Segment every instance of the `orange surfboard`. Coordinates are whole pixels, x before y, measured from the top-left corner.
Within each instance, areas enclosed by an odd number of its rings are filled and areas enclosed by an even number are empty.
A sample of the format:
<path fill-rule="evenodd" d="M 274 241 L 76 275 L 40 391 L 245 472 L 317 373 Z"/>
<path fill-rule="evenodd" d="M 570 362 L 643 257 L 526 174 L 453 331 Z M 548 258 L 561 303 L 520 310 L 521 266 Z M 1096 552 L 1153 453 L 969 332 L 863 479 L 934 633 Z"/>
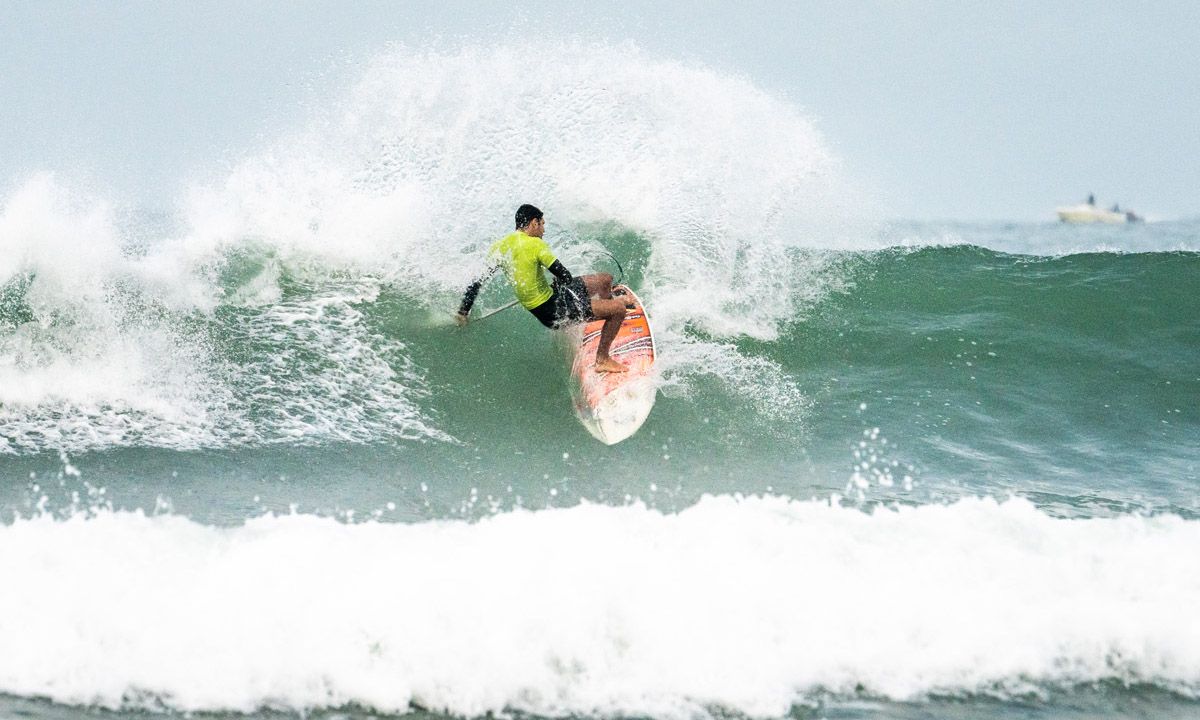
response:
<path fill-rule="evenodd" d="M 572 393 L 576 415 L 593 436 L 605 443 L 611 445 L 630 437 L 640 428 L 652 409 L 657 391 L 655 368 L 656 349 L 650 324 L 640 299 L 628 287 L 617 285 L 613 290 L 626 293 L 621 298 L 636 307 L 629 310 L 610 348 L 610 356 L 630 368 L 624 373 L 598 373 L 593 369 L 603 321 L 597 320 L 585 324 L 576 342 L 572 360 Z"/>

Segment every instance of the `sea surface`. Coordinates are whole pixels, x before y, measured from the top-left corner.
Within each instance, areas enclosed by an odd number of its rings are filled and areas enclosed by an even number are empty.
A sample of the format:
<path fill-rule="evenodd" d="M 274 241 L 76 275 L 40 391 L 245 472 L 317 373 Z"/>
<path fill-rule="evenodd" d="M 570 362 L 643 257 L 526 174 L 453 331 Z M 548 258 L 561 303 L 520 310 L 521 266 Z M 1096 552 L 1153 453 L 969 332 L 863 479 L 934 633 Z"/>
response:
<path fill-rule="evenodd" d="M 443 718 L 1200 718 L 1200 220 L 1099 227 L 1040 222 L 898 222 L 879 217 L 801 111 L 740 78 L 618 46 L 562 46 L 534 59 L 514 48 L 386 52 L 328 104 L 169 204 L 131 204 L 50 171 L 6 180 L 0 199 L 0 718 Z M 613 271 L 645 300 L 659 347 L 658 403 L 638 434 L 612 448 L 594 441 L 572 415 L 563 342 L 518 307 L 457 329 L 450 312 L 520 202 L 546 210 L 549 241 L 572 271 Z M 481 312 L 507 303 L 510 291 L 497 279 L 481 295 Z"/>

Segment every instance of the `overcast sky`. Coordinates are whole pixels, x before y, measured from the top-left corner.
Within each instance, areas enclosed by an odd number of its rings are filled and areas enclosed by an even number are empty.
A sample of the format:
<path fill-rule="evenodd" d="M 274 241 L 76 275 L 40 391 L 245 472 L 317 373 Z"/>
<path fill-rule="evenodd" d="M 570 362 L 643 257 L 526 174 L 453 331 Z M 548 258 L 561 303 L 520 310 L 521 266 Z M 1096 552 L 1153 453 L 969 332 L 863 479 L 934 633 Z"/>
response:
<path fill-rule="evenodd" d="M 221 162 L 255 151 L 276 130 L 304 119 L 307 106 L 349 81 L 356 65 L 392 43 L 424 44 L 432 37 L 455 43 L 538 42 L 548 36 L 634 42 L 654 54 L 696 62 L 746 77 L 812 116 L 845 167 L 888 215 L 902 218 L 1051 220 L 1055 205 L 1079 201 L 1089 192 L 1157 218 L 1200 216 L 1200 2 L 817 2 L 742 3 L 466 2 L 8 2 L 0 3 L 0 183 L 5 191 L 31 171 L 52 170 L 149 205 L 169 204 L 174 193 Z"/>

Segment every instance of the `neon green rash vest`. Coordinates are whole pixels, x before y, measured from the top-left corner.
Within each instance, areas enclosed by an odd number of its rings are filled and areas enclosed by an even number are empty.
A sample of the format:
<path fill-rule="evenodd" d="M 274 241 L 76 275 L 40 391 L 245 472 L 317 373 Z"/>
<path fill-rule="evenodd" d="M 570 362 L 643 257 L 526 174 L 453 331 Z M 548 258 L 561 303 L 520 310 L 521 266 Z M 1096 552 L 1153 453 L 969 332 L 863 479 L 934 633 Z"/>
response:
<path fill-rule="evenodd" d="M 488 257 L 496 265 L 502 268 L 512 283 L 516 297 L 524 308 L 533 309 L 546 302 L 552 296 L 552 290 L 544 275 L 542 268 L 547 268 L 555 262 L 556 258 L 549 246 L 543 239 L 531 236 L 519 230 L 495 242 L 488 251 Z"/>

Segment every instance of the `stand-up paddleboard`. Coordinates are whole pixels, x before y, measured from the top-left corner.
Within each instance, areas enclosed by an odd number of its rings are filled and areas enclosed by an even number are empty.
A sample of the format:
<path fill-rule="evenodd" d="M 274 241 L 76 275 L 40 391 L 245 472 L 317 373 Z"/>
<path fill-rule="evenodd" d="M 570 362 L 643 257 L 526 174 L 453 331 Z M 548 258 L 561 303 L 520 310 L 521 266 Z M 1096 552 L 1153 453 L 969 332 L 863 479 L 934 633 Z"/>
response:
<path fill-rule="evenodd" d="M 657 392 L 653 367 L 657 354 L 649 322 L 640 299 L 628 288 L 619 285 L 614 287 L 615 292 L 625 294 L 618 297 L 635 306 L 629 310 L 610 348 L 610 356 L 628 367 L 626 373 L 598 373 L 593 369 L 603 320 L 592 321 L 584 325 L 573 354 L 572 365 L 572 393 L 576 415 L 588 431 L 599 440 L 611 445 L 630 437 L 640 428 L 652 409 Z"/>

